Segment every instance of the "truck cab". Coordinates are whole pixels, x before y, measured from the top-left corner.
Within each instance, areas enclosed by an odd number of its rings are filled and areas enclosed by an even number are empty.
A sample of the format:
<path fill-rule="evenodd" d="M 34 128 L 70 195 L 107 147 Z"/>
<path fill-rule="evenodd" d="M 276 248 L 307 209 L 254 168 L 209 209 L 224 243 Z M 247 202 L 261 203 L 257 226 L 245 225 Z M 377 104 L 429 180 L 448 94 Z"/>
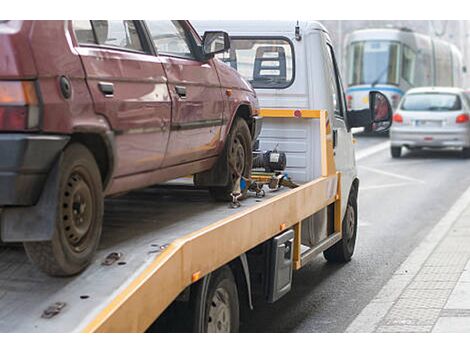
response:
<path fill-rule="evenodd" d="M 321 175 L 322 170 L 319 166 L 321 149 L 319 139 L 314 138 L 321 127 L 315 112 L 319 110 L 326 110 L 329 127 L 332 131 L 332 140 L 336 169 L 341 175 L 342 219 L 348 210 L 348 202 L 351 197 L 357 199 L 359 183 L 355 161 L 355 155 L 351 128 L 361 125 L 355 112 L 348 112 L 343 85 L 332 42 L 328 32 L 321 23 L 313 21 L 194 21 L 193 25 L 201 33 L 209 29 L 227 31 L 231 40 L 230 50 L 217 56 L 221 60 L 237 71 L 250 82 L 256 91 L 264 118 L 264 126 L 259 138 L 260 149 L 272 149 L 277 148 L 287 153 L 287 173 L 297 182 L 308 182 Z M 303 243 L 310 245 L 321 242 L 327 235 L 327 217 L 325 210 L 303 221 Z M 357 210 L 353 208 L 351 217 L 357 217 Z M 354 222 L 351 226 L 355 228 L 358 225 Z"/>

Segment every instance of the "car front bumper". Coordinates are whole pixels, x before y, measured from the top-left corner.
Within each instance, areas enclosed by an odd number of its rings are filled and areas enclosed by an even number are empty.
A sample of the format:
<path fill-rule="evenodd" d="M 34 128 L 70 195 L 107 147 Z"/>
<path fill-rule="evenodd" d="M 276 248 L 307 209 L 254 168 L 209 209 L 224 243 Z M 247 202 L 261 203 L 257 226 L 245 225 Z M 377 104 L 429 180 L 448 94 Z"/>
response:
<path fill-rule="evenodd" d="M 33 134 L 7 133 L 9 134 L 0 134 L 0 207 L 7 206 L 26 206 L 35 204 L 37 202 L 46 178 L 54 162 L 69 140 L 68 136 L 43 135 Z"/>

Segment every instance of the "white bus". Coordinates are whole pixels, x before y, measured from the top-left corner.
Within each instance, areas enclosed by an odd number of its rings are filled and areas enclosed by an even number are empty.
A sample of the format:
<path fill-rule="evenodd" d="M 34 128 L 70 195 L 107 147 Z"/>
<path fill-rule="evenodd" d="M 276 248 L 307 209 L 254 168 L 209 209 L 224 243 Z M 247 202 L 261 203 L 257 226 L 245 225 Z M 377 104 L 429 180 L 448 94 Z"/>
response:
<path fill-rule="evenodd" d="M 397 107 L 400 100 L 407 90 L 414 87 L 429 86 L 461 87 L 463 70 L 461 53 L 456 46 L 447 42 L 414 32 L 408 29 L 366 29 L 354 31 L 348 35 L 345 41 L 345 74 L 347 89 L 347 102 L 350 109 L 356 110 L 368 107 L 368 95 L 370 90 L 379 90 L 388 97 L 393 109 Z"/>

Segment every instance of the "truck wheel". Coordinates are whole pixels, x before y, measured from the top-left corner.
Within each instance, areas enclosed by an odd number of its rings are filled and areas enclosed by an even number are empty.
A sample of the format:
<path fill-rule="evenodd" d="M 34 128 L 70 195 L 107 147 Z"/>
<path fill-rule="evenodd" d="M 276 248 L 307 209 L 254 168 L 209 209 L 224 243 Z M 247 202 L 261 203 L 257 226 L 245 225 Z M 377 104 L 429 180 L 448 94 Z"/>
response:
<path fill-rule="evenodd" d="M 196 319 L 201 319 L 201 323 L 198 328 L 198 332 L 221 333 L 238 332 L 239 328 L 239 302 L 236 282 L 231 270 L 225 266 L 212 274 L 209 283 L 207 291 L 207 295 L 203 298 L 201 303 L 204 304 L 203 317 L 196 317 Z"/>
<path fill-rule="evenodd" d="M 402 148 L 401 146 L 397 147 L 393 146 L 391 148 L 391 154 L 392 158 L 400 158 L 401 154 Z"/>
<path fill-rule="evenodd" d="M 227 138 L 226 144 L 222 154 L 219 160 L 223 165 L 223 170 L 228 170 L 228 177 L 225 186 L 209 187 L 209 190 L 213 198 L 218 201 L 227 201 L 231 200 L 230 195 L 234 189 L 236 182 L 240 174 L 247 179 L 251 176 L 252 162 L 252 143 L 250 131 L 245 120 L 237 117 L 234 122 L 229 135 Z M 246 193 L 246 188 L 243 193 Z"/>
<path fill-rule="evenodd" d="M 98 167 L 94 158 L 87 148 L 80 144 L 74 143 L 67 147 L 64 152 L 62 169 L 60 177 L 59 194 L 57 205 L 59 209 L 54 233 L 51 241 L 23 242 L 28 258 L 43 271 L 53 276 L 69 276 L 83 271 L 90 263 L 98 245 L 101 233 L 103 213 L 103 201 L 101 177 Z"/>
<path fill-rule="evenodd" d="M 330 262 L 344 263 L 350 261 L 354 252 L 357 232 L 357 188 L 353 185 L 349 196 L 346 210 L 342 224 L 342 232 L 343 236 L 341 240 L 331 247 L 323 252 L 325 259 Z"/>

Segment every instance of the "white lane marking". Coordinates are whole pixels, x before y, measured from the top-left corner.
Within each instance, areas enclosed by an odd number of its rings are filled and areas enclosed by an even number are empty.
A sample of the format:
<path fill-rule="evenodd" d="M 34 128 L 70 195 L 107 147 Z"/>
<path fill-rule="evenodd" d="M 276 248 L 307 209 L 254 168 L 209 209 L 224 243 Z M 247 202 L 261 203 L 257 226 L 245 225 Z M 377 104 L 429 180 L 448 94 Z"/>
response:
<path fill-rule="evenodd" d="M 462 213 L 470 205 L 470 185 L 461 196 L 421 242 L 411 253 L 377 295 L 361 312 L 349 326 L 345 332 L 374 332 L 377 326 L 412 280 L 424 264 L 426 260 L 450 229 L 453 224 Z"/>
<path fill-rule="evenodd" d="M 358 161 L 379 152 L 384 150 L 390 147 L 390 141 L 386 141 L 378 144 L 371 147 L 366 148 L 357 152 L 356 155 L 356 161 Z"/>
<path fill-rule="evenodd" d="M 374 168 L 361 165 L 360 168 L 379 174 L 380 174 L 396 178 L 414 182 L 424 184 L 425 182 L 423 180 L 411 177 L 398 174 Z"/>
<path fill-rule="evenodd" d="M 413 184 L 409 182 L 403 182 L 401 183 L 394 183 L 390 184 L 378 185 L 362 187 L 360 189 L 361 192 L 364 191 L 378 189 L 386 188 L 399 187 Z"/>

